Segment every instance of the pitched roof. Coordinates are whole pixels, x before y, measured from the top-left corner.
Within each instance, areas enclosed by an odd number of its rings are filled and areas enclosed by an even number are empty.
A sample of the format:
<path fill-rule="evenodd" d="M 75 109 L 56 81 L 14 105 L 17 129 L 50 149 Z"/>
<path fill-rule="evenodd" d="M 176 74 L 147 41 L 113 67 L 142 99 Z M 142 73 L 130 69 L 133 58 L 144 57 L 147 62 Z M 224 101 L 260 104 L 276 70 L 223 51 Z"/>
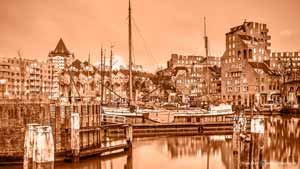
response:
<path fill-rule="evenodd" d="M 50 52 L 50 54 L 55 55 L 60 55 L 58 54 L 65 55 L 70 55 L 70 53 L 68 49 L 67 49 L 65 44 L 62 39 L 61 37 L 56 47 L 53 51 Z"/>
<path fill-rule="evenodd" d="M 244 20 L 243 24 L 240 25 L 232 28 L 231 27 L 230 32 L 226 33 L 226 36 L 228 34 L 232 34 L 236 32 L 241 30 L 245 32 L 246 31 L 246 27 L 251 26 L 249 25 L 253 24 L 253 22 L 245 21 Z"/>
<path fill-rule="evenodd" d="M 250 66 L 253 68 L 259 69 L 263 70 L 266 74 L 270 75 L 274 75 L 278 76 L 279 74 L 275 71 L 271 70 L 267 64 L 266 63 L 258 62 L 249 62 Z"/>
<path fill-rule="evenodd" d="M 237 26 L 230 29 L 230 32 L 226 33 L 226 35 L 229 34 L 235 33 L 236 32 L 240 30 L 241 30 L 245 31 L 246 29 L 246 28 L 245 24 L 243 24 L 238 26 Z"/>

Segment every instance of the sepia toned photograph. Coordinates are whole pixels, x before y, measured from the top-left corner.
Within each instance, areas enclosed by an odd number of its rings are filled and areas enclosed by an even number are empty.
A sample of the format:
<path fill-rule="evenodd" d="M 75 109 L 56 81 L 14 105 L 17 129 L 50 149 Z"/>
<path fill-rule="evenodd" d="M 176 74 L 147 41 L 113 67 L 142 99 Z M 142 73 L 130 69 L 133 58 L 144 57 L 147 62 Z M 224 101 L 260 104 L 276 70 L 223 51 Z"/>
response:
<path fill-rule="evenodd" d="M 300 0 L 0 0 L 0 169 L 300 169 Z"/>

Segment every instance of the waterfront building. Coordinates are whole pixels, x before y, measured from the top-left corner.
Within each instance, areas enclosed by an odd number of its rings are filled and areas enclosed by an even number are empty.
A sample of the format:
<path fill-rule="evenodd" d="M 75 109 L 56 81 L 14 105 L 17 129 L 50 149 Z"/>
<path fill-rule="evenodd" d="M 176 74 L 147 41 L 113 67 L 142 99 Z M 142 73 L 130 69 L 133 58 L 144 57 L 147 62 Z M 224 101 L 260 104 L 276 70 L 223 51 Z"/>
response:
<path fill-rule="evenodd" d="M 72 96 L 75 100 L 86 100 L 95 99 L 100 96 L 101 90 L 101 73 L 97 68 L 90 64 L 87 61 L 83 62 L 79 61 L 81 60 L 76 59 L 75 61 L 68 66 L 63 69 L 59 72 L 58 71 L 59 79 L 59 95 L 60 99 L 63 99 L 63 101 L 67 101 L 67 99 L 71 100 Z"/>
<path fill-rule="evenodd" d="M 300 104 L 300 52 L 273 52 L 270 56 L 270 64 L 272 69 L 275 70 L 279 71 L 282 77 L 283 85 L 282 89 L 283 87 L 282 93 L 285 97 L 285 101 L 288 103 L 293 104 Z"/>
<path fill-rule="evenodd" d="M 41 98 L 48 97 L 50 90 L 50 84 L 51 79 L 50 74 L 50 67 L 47 63 L 36 60 L 27 59 L 23 58 L 19 58 L 13 57 L 15 58 L 1 58 L 0 63 L 0 68 L 1 90 L 1 97 L 9 98 L 13 99 L 17 98 L 22 99 Z"/>
<path fill-rule="evenodd" d="M 231 102 L 235 105 L 239 105 L 250 106 L 254 104 L 258 105 L 263 104 L 270 100 L 280 101 L 280 74 L 276 71 L 271 69 L 269 65 L 270 47 L 270 42 L 267 42 L 272 38 L 268 34 L 268 29 L 266 24 L 245 21 L 243 24 L 232 28 L 230 30 L 226 35 L 226 49 L 223 55 L 221 63 L 222 71 L 221 75 L 222 83 L 222 87 L 221 91 L 222 99 Z"/>
<path fill-rule="evenodd" d="M 172 72 L 171 77 L 172 80 L 175 85 L 177 94 L 181 101 L 185 103 L 192 102 L 201 101 L 205 101 L 214 100 L 220 98 L 220 89 L 216 89 L 221 87 L 220 70 L 220 58 L 212 56 L 208 56 L 208 59 L 201 56 L 193 56 L 195 55 L 185 56 L 176 54 L 172 54 L 170 59 L 167 64 L 168 68 Z"/>
<path fill-rule="evenodd" d="M 213 67 L 216 66 L 217 67 L 221 67 L 221 57 L 209 56 L 208 55 L 207 62 L 209 67 Z"/>
<path fill-rule="evenodd" d="M 103 72 L 103 81 L 102 83 L 101 73 L 100 69 L 86 61 L 83 62 L 77 59 L 73 63 L 60 71 L 58 76 L 59 76 L 59 97 L 65 101 L 69 98 L 73 97 L 78 100 L 83 100 L 92 100 L 96 99 L 99 100 L 101 96 L 101 90 L 103 89 L 103 99 L 103 103 L 109 103 L 110 97 L 113 102 L 118 103 L 127 103 L 128 94 L 128 88 L 129 74 L 128 70 L 120 69 L 122 70 L 116 70 L 112 72 L 112 78 L 110 82 L 110 76 L 108 71 Z M 133 82 L 134 89 L 133 93 L 136 101 L 142 100 L 145 93 L 149 92 L 150 89 L 154 88 L 150 80 L 151 74 L 144 72 L 137 72 L 133 71 L 134 78 Z M 111 86 L 111 89 L 108 88 Z M 103 84 L 103 88 L 101 87 Z"/>
<path fill-rule="evenodd" d="M 59 83 L 59 71 L 67 67 L 71 64 L 74 58 L 74 54 L 72 53 L 67 49 L 65 44 L 62 39 L 60 39 L 55 49 L 49 53 L 48 58 L 48 62 L 50 63 L 51 69 L 51 91 L 50 98 L 52 99 L 56 99 L 58 98 L 60 94 Z"/>
<path fill-rule="evenodd" d="M 153 74 L 151 73 L 140 71 L 133 71 L 133 94 L 135 101 L 141 101 L 146 99 L 147 101 L 149 96 L 151 95 L 148 95 L 151 90 L 155 88 L 155 86 L 151 79 L 152 76 L 153 78 Z M 112 75 L 112 79 L 113 89 L 119 96 L 115 95 L 113 95 L 113 100 L 117 102 L 122 102 L 124 103 L 128 97 L 129 93 L 128 93 L 129 73 L 130 72 L 126 69 L 119 69 L 121 70 L 114 71 Z"/>
<path fill-rule="evenodd" d="M 300 65 L 300 52 L 272 52 L 270 55 L 270 65 L 272 69 L 282 71 L 286 70 L 286 71 L 290 72 L 290 73 L 299 71 Z"/>

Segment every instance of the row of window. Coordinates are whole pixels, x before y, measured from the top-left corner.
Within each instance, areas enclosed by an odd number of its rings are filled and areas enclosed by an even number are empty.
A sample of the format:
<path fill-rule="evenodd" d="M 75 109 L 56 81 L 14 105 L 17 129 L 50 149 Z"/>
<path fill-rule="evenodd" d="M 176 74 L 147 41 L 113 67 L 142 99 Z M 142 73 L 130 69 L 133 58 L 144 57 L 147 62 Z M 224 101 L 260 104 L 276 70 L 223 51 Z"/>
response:
<path fill-rule="evenodd" d="M 242 73 L 243 72 L 232 72 L 228 73 L 229 72 L 225 73 L 225 77 L 241 77 Z M 245 80 L 246 80 L 246 79 L 245 78 Z"/>
<path fill-rule="evenodd" d="M 239 87 L 227 87 L 226 90 L 226 92 L 240 92 L 241 88 Z M 244 86 L 243 88 L 242 86 L 242 91 L 245 92 L 247 92 L 249 90 L 248 86 Z"/>
<path fill-rule="evenodd" d="M 282 56 L 300 56 L 299 53 L 300 52 L 282 52 L 284 53 L 281 52 L 279 53 L 273 53 L 271 54 L 277 56 L 275 57 Z"/>

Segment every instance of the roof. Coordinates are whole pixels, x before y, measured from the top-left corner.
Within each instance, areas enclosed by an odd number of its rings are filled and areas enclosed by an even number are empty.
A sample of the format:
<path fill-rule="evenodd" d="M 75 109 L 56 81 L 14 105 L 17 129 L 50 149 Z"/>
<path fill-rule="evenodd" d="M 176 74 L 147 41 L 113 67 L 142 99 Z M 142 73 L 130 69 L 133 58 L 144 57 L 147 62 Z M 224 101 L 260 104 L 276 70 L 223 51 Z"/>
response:
<path fill-rule="evenodd" d="M 61 37 L 56 47 L 53 51 L 50 52 L 50 54 L 55 55 L 70 55 L 70 53 L 68 49 L 67 49 L 65 44 L 62 39 Z"/>
<path fill-rule="evenodd" d="M 257 38 L 247 35 L 237 35 L 243 40 L 250 40 L 257 41 Z"/>
<path fill-rule="evenodd" d="M 226 35 L 229 34 L 231 34 L 241 30 L 246 31 L 246 27 L 252 24 L 253 22 L 244 21 L 243 24 L 240 25 L 232 28 L 231 27 L 230 32 L 226 33 Z"/>
<path fill-rule="evenodd" d="M 288 84 L 300 84 L 300 80 L 299 79 L 297 80 L 291 80 L 285 83 Z"/>
<path fill-rule="evenodd" d="M 225 34 L 231 34 L 236 32 L 240 30 L 241 30 L 245 31 L 246 29 L 245 24 L 243 24 L 238 26 L 237 26 L 230 29 L 230 32 L 229 32 Z"/>
<path fill-rule="evenodd" d="M 279 76 L 279 73 L 270 69 L 268 65 L 266 63 L 258 62 L 249 62 L 249 63 L 252 68 L 259 69 L 263 70 L 266 74 L 271 75 Z"/>
<path fill-rule="evenodd" d="M 186 67 L 182 66 L 178 67 L 175 67 L 172 72 L 172 75 L 176 76 L 178 72 L 178 71 L 183 70 L 187 72 L 185 73 L 188 73 L 188 69 Z"/>

